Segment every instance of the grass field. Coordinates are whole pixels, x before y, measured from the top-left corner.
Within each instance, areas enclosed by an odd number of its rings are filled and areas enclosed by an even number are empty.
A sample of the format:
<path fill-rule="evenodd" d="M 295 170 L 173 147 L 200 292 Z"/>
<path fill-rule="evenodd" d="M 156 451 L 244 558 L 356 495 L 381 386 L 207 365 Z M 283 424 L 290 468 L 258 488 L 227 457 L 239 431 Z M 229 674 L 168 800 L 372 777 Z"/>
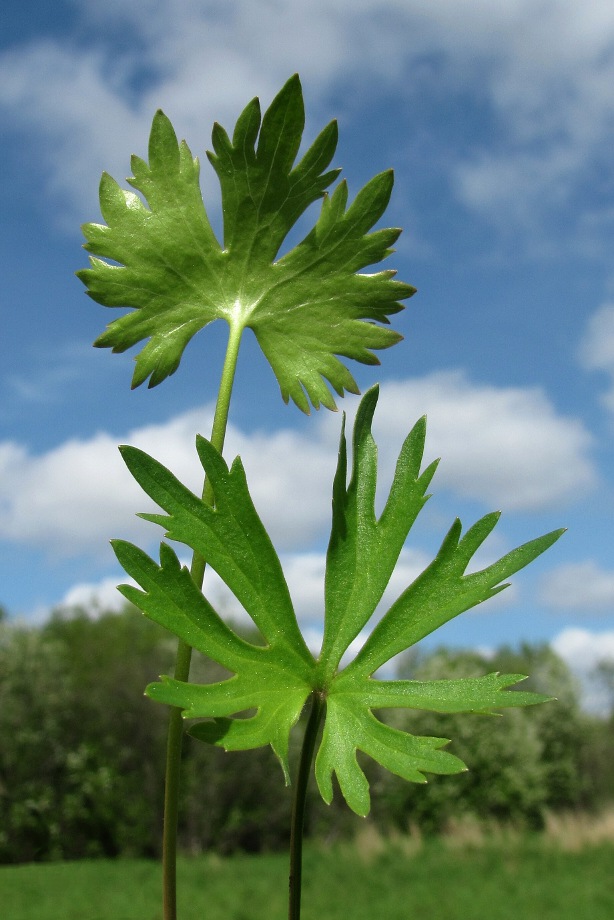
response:
<path fill-rule="evenodd" d="M 614 842 L 604 842 L 567 849 L 534 836 L 484 841 L 459 836 L 451 846 L 444 841 L 414 842 L 407 838 L 387 843 L 366 834 L 353 845 L 340 845 L 329 849 L 309 847 L 305 855 L 303 920 L 467 920 L 610 920 L 614 915 Z M 159 868 L 156 863 L 138 860 L 117 860 L 0 867 L 0 916 L 5 920 L 161 920 L 159 901 Z M 180 861 L 180 920 L 282 920 L 286 916 L 287 862 L 282 854 L 255 857 L 237 856 L 226 859 L 210 856 Z"/>

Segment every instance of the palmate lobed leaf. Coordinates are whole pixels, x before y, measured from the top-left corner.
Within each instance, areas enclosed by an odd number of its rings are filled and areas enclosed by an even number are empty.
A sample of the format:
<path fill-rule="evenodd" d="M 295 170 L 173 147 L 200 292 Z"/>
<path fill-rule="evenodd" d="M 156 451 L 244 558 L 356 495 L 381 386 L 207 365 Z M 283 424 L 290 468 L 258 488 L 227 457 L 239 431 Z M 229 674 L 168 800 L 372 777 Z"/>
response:
<path fill-rule="evenodd" d="M 132 384 L 155 386 L 177 369 L 186 345 L 197 332 L 216 319 L 225 319 L 237 333 L 251 327 L 277 378 L 284 400 L 292 399 L 304 412 L 321 405 L 336 408 L 332 393 L 359 392 L 354 379 L 339 357 L 373 365 L 379 362 L 372 350 L 391 346 L 402 337 L 385 326 L 415 289 L 394 279 L 394 270 L 361 275 L 361 269 L 386 259 L 401 231 L 397 229 L 370 230 L 386 210 L 393 183 L 391 170 L 374 177 L 347 207 L 347 186 L 343 181 L 329 197 L 326 191 L 340 171 L 327 169 L 337 146 L 337 124 L 329 123 L 295 166 L 305 121 L 301 83 L 296 75 L 286 83 L 262 118 L 257 98 L 239 116 L 232 139 L 216 123 L 212 136 L 214 152 L 207 154 L 220 180 L 224 226 L 224 245 L 217 240 L 204 207 L 199 182 L 199 164 L 184 141 L 179 144 L 169 119 L 159 110 L 154 117 L 149 144 L 149 163 L 133 155 L 131 185 L 145 198 L 122 189 L 105 173 L 100 184 L 100 205 L 106 224 L 84 224 L 85 248 L 92 254 L 90 268 L 76 272 L 92 298 L 107 307 L 127 307 L 133 310 L 112 322 L 94 344 L 120 352 L 149 339 L 137 358 Z M 279 259 L 279 249 L 297 220 L 314 201 L 324 198 L 316 225 L 296 247 Z"/>
<path fill-rule="evenodd" d="M 402 446 L 388 500 L 379 518 L 375 514 L 377 451 L 370 429 L 379 391 L 373 387 L 361 401 L 354 427 L 352 476 L 347 483 L 347 447 L 343 429 L 333 493 L 333 524 L 327 556 L 324 638 L 320 657 L 314 658 L 301 635 L 278 557 L 251 500 L 240 458 L 229 467 L 208 441 L 198 437 L 197 448 L 216 500 L 213 509 L 181 484 L 171 472 L 137 448 L 122 447 L 123 456 L 134 477 L 165 513 L 142 515 L 165 528 L 167 536 L 201 553 L 239 600 L 264 638 L 264 647 L 242 640 L 214 611 L 168 545 L 162 543 L 159 564 L 128 542 L 113 542 L 119 561 L 140 587 L 121 585 L 121 592 L 145 614 L 233 672 L 229 679 L 206 685 L 195 685 L 166 677 L 146 689 L 151 698 L 181 708 L 185 717 L 207 719 L 189 730 L 196 738 L 234 751 L 270 744 L 278 755 L 288 781 L 288 738 L 308 697 L 314 692 L 326 700 L 326 716 L 316 759 L 316 779 L 324 800 L 332 801 L 334 773 L 348 805 L 361 816 L 369 811 L 369 784 L 356 758 L 359 750 L 408 781 L 425 782 L 425 773 L 456 773 L 466 768 L 461 760 L 443 749 L 447 739 L 417 737 L 384 724 L 374 713 L 387 708 L 429 709 L 440 712 L 490 712 L 512 706 L 531 705 L 548 699 L 542 695 L 508 689 L 523 679 L 523 675 L 492 674 L 477 678 L 422 682 L 378 680 L 373 674 L 385 662 L 456 615 L 505 588 L 504 581 L 555 542 L 563 531 L 555 531 L 521 546 L 481 571 L 465 574 L 468 563 L 496 524 L 498 515 L 486 515 L 462 536 L 460 522 L 455 522 L 434 561 L 399 597 L 377 624 L 353 662 L 340 669 L 341 656 L 372 617 L 389 580 L 412 523 L 427 499 L 426 490 L 436 468 L 433 463 L 421 472 L 425 433 L 425 419 L 419 421 Z M 252 708 L 256 715 L 240 717 Z"/>

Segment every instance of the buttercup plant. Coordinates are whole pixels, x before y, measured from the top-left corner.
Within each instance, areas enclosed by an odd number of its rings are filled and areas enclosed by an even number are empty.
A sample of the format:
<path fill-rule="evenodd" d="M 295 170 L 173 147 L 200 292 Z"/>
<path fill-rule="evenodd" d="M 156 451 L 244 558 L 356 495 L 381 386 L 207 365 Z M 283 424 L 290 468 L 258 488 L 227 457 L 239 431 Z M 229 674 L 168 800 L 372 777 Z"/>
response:
<path fill-rule="evenodd" d="M 307 785 L 314 756 L 317 787 L 327 804 L 333 799 L 333 774 L 349 807 L 360 816 L 370 811 L 369 783 L 356 758 L 359 750 L 408 781 L 425 782 L 425 773 L 452 774 L 466 769 L 462 761 L 444 749 L 447 739 L 415 736 L 382 723 L 374 712 L 391 707 L 479 713 L 543 702 L 547 697 L 511 689 L 524 675 L 490 674 L 480 678 L 429 681 L 383 680 L 374 676 L 385 663 L 460 613 L 504 590 L 505 580 L 551 546 L 564 531 L 557 530 L 521 546 L 480 571 L 465 574 L 469 562 L 496 525 L 498 514 L 486 515 L 463 534 L 458 519 L 450 528 L 435 559 L 379 620 L 354 659 L 342 667 L 342 657 L 371 620 L 389 582 L 408 533 L 425 502 L 437 462 L 421 470 L 427 422 L 419 419 L 403 444 L 384 511 L 376 516 L 377 449 L 371 430 L 379 389 L 373 386 L 362 399 L 354 422 L 351 476 L 343 424 L 333 489 L 332 520 L 324 589 L 324 635 L 320 655 L 314 657 L 301 634 L 279 558 L 253 504 L 240 457 L 229 467 L 222 456 L 234 375 L 243 331 L 252 329 L 277 378 L 284 401 L 292 400 L 304 413 L 320 406 L 336 409 L 333 395 L 359 391 L 341 357 L 377 365 L 373 350 L 389 347 L 402 338 L 387 325 L 415 288 L 395 279 L 392 269 L 369 274 L 360 271 L 387 258 L 400 229 L 372 229 L 386 209 L 394 180 L 390 171 L 379 174 L 364 187 L 349 206 L 345 181 L 328 193 L 340 170 L 328 170 L 337 142 L 336 122 L 329 123 L 295 166 L 304 127 L 304 105 L 297 75 L 286 83 L 262 118 L 257 98 L 240 114 L 232 138 L 216 123 L 208 156 L 221 182 L 224 244 L 215 237 L 205 210 L 199 184 L 199 164 L 160 110 L 153 119 L 148 162 L 133 156 L 131 184 L 147 202 L 103 174 L 99 198 L 105 223 L 83 226 L 92 267 L 77 272 L 91 297 L 105 306 L 133 308 L 110 324 L 94 344 L 121 352 L 148 339 L 137 357 L 132 386 L 156 386 L 178 368 L 184 348 L 197 331 L 219 318 L 229 323 L 229 337 L 210 440 L 197 435 L 196 448 L 205 473 L 202 495 L 195 495 L 158 461 L 132 446 L 120 448 L 129 471 L 163 512 L 140 516 L 163 527 L 166 538 L 191 547 L 192 567 L 181 566 L 174 550 L 162 541 L 158 562 L 129 542 L 113 540 L 116 557 L 137 585 L 120 585 L 124 597 L 179 638 L 175 674 L 150 685 L 146 694 L 170 708 L 163 849 L 164 920 L 176 920 L 175 860 L 182 718 L 200 719 L 188 729 L 192 737 L 231 751 L 271 745 L 280 762 L 286 783 L 290 783 L 289 736 L 306 705 L 310 707 L 294 789 L 290 867 L 289 920 L 300 918 L 302 828 Z M 251 644 L 224 622 L 201 591 L 206 564 L 216 571 L 254 622 L 265 645 Z M 188 682 L 193 647 L 230 670 L 231 678 L 202 686 Z M 320 216 L 302 242 L 278 259 L 279 249 L 299 217 L 320 198 Z"/>

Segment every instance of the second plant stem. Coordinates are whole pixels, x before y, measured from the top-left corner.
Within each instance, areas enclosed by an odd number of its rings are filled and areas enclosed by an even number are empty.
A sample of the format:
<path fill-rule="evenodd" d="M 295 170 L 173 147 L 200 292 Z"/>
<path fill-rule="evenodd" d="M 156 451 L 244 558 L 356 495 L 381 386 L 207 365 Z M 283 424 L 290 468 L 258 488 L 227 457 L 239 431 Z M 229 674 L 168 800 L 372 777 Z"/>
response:
<path fill-rule="evenodd" d="M 300 920 L 302 881 L 302 851 L 306 798 L 308 784 L 318 732 L 326 703 L 323 693 L 314 690 L 309 718 L 305 729 L 294 792 L 290 844 L 289 905 L 289 920 Z"/>
<path fill-rule="evenodd" d="M 178 812 L 183 731 L 183 722 L 180 708 L 170 708 L 167 743 L 162 857 L 163 879 L 163 920 L 177 920 L 176 894 L 177 888 L 176 877 Z M 224 446 L 230 403 L 243 327 L 238 327 L 231 325 L 215 411 L 210 442 L 221 454 Z M 176 680 L 187 681 L 189 677 L 192 648 L 180 639 L 178 646 L 174 675 Z M 192 577 L 198 588 L 202 589 L 206 564 L 205 558 L 194 552 L 190 569 Z M 213 490 L 205 478 L 202 494 L 203 501 L 213 506 Z"/>

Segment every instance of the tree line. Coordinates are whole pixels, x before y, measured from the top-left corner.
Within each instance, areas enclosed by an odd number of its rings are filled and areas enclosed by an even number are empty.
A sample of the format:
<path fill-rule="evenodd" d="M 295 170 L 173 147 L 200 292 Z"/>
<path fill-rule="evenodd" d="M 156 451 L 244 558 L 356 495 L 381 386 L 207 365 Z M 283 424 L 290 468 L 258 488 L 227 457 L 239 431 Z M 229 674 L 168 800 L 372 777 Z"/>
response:
<path fill-rule="evenodd" d="M 58 611 L 43 626 L 27 627 L 0 620 L 0 863 L 107 856 L 157 856 L 160 836 L 167 712 L 142 694 L 146 684 L 172 669 L 175 640 L 131 607 L 122 612 L 91 616 L 84 610 Z M 428 654 L 408 653 L 399 665 L 399 676 L 410 679 L 475 676 L 495 670 L 532 675 L 521 687 L 557 697 L 557 702 L 492 716 L 388 712 L 380 716 L 414 733 L 454 739 L 449 748 L 467 763 L 470 772 L 450 777 L 432 777 L 426 786 L 406 783 L 364 760 L 373 788 L 372 817 L 383 830 L 419 826 L 425 832 L 439 832 L 453 818 L 466 814 L 540 828 L 547 810 L 596 809 L 614 800 L 614 718 L 589 716 L 580 709 L 578 689 L 565 663 L 547 646 L 523 646 L 517 650 L 502 648 L 488 661 L 476 653 L 441 650 Z M 184 777 L 180 822 L 181 848 L 190 854 L 212 849 L 224 854 L 239 850 L 256 852 L 288 846 L 291 798 L 271 749 L 229 754 L 187 738 L 184 753 Z M 326 807 L 312 790 L 307 832 L 333 838 L 353 833 L 359 820 L 337 799 Z M 219 665 L 196 655 L 191 676 L 195 682 L 221 678 Z"/>

